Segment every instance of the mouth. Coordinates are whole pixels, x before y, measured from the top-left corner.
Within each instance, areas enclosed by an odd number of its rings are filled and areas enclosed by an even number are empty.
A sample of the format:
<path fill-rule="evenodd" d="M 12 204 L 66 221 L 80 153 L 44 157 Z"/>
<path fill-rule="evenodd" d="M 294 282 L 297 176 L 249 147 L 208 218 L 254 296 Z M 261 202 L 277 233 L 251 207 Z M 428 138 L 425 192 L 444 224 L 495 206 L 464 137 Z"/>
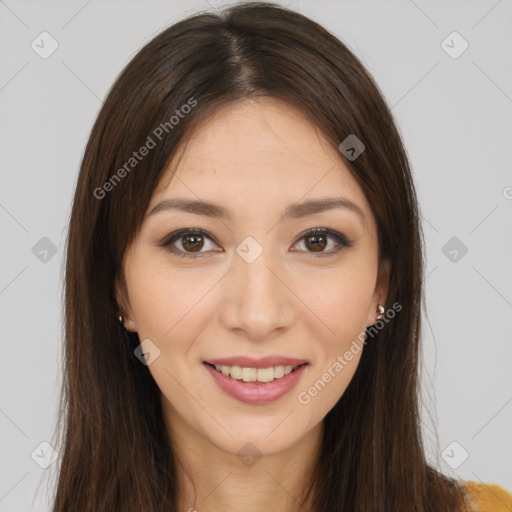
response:
<path fill-rule="evenodd" d="M 308 370 L 309 363 L 304 361 L 281 358 L 266 358 L 258 360 L 252 359 L 248 361 L 246 357 L 242 363 L 242 358 L 231 358 L 227 359 L 203 362 L 204 367 L 220 390 L 237 401 L 252 405 L 265 405 L 276 401 L 285 396 L 295 388 Z M 280 362 L 286 362 L 295 364 L 278 364 L 270 365 L 269 361 L 273 363 Z M 232 363 L 235 362 L 252 366 L 241 366 Z M 218 364 L 220 363 L 230 363 L 232 364 Z"/>
<path fill-rule="evenodd" d="M 254 383 L 265 384 L 277 381 L 296 371 L 309 363 L 305 362 L 300 364 L 290 365 L 278 365 L 262 367 L 219 364 L 215 364 L 208 362 L 203 363 L 214 369 L 219 373 L 229 378 L 247 383 Z"/>

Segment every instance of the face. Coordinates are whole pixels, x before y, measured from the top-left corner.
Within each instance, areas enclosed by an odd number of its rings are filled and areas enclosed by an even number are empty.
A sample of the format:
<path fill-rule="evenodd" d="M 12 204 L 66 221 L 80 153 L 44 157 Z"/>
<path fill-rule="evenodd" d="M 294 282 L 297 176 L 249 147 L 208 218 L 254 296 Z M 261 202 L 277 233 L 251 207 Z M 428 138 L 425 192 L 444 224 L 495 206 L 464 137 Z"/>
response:
<path fill-rule="evenodd" d="M 148 368 L 162 393 L 162 403 L 168 426 L 176 432 L 185 428 L 202 440 L 234 455 L 249 441 L 263 454 L 277 453 L 298 442 L 318 425 L 344 392 L 354 374 L 364 348 L 359 335 L 376 322 L 378 304 L 385 304 L 389 267 L 378 265 L 377 224 L 364 194 L 337 152 L 312 124 L 291 107 L 276 99 L 247 100 L 220 110 L 200 126 L 172 162 L 154 192 L 138 236 L 126 252 L 123 264 L 126 290 L 116 282 L 117 299 L 126 318 L 125 328 L 138 334 L 147 356 Z"/>

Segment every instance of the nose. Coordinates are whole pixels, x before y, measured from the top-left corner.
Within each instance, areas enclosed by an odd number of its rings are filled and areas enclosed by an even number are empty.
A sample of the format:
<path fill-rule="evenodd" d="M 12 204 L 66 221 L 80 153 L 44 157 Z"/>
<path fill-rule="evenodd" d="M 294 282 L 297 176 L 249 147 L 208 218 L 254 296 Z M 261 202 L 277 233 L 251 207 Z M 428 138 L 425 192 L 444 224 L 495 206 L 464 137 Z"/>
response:
<path fill-rule="evenodd" d="M 298 299 L 293 293 L 282 268 L 274 259 L 266 255 L 271 251 L 263 251 L 254 261 L 250 262 L 236 254 L 234 258 L 233 266 L 224 280 L 223 299 L 219 307 L 220 323 L 226 328 L 251 340 L 258 341 L 264 341 L 283 334 L 293 323 Z"/>

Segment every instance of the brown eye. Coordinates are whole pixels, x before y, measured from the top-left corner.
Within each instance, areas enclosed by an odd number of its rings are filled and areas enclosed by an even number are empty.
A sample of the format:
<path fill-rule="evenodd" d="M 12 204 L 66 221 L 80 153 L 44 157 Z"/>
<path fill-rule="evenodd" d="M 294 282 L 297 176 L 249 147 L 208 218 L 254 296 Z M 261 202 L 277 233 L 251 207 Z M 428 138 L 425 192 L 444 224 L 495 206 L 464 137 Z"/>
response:
<path fill-rule="evenodd" d="M 349 241 L 343 234 L 326 228 L 315 228 L 309 230 L 301 235 L 299 239 L 299 244 L 303 242 L 307 253 L 317 253 L 318 256 L 328 256 L 337 253 L 344 248 L 348 248 L 353 246 L 353 241 Z"/>
<path fill-rule="evenodd" d="M 204 244 L 202 235 L 193 234 L 189 235 L 181 236 L 182 240 L 182 244 L 185 250 L 192 252 L 196 252 L 200 251 Z"/>
<path fill-rule="evenodd" d="M 314 252 L 322 252 L 327 245 L 327 237 L 323 235 L 313 235 L 305 237 L 306 243 L 306 247 Z"/>
<path fill-rule="evenodd" d="M 213 248 L 209 250 L 208 243 L 214 248 L 216 244 L 212 236 L 198 229 L 181 229 L 170 234 L 159 244 L 173 254 L 182 258 L 196 258 L 201 257 L 202 253 L 221 252 Z M 296 243 L 304 243 L 305 249 L 300 249 L 300 252 L 304 252 L 312 254 L 316 253 L 319 256 L 328 256 L 336 254 L 344 248 L 348 248 L 353 246 L 353 241 L 348 240 L 343 234 L 326 228 L 315 228 L 307 231 L 301 235 Z"/>
<path fill-rule="evenodd" d="M 208 242 L 214 248 L 216 244 L 213 242 L 213 238 L 201 230 L 191 229 L 181 229 L 170 234 L 159 244 L 173 254 L 185 258 L 198 258 L 204 253 L 211 252 L 208 246 Z M 206 247 L 207 250 L 202 250 Z"/>

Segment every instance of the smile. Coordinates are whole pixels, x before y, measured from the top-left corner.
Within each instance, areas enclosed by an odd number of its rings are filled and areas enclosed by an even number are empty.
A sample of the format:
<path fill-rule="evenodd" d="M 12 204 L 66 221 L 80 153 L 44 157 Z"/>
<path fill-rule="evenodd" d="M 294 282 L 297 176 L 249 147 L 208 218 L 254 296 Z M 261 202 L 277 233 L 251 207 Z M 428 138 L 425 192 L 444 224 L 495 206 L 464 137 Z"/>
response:
<path fill-rule="evenodd" d="M 262 405 L 275 401 L 289 393 L 298 383 L 308 368 L 308 363 L 296 365 L 283 365 L 260 367 L 248 367 L 221 365 L 204 362 L 203 366 L 211 376 L 218 387 L 222 392 L 238 401 L 253 405 Z"/>
<path fill-rule="evenodd" d="M 282 378 L 297 369 L 300 365 L 293 366 L 289 365 L 284 366 L 280 365 L 272 367 L 259 368 L 219 365 L 213 365 L 216 370 L 224 375 L 237 380 L 241 380 L 245 382 L 254 382 L 267 383 Z"/>

